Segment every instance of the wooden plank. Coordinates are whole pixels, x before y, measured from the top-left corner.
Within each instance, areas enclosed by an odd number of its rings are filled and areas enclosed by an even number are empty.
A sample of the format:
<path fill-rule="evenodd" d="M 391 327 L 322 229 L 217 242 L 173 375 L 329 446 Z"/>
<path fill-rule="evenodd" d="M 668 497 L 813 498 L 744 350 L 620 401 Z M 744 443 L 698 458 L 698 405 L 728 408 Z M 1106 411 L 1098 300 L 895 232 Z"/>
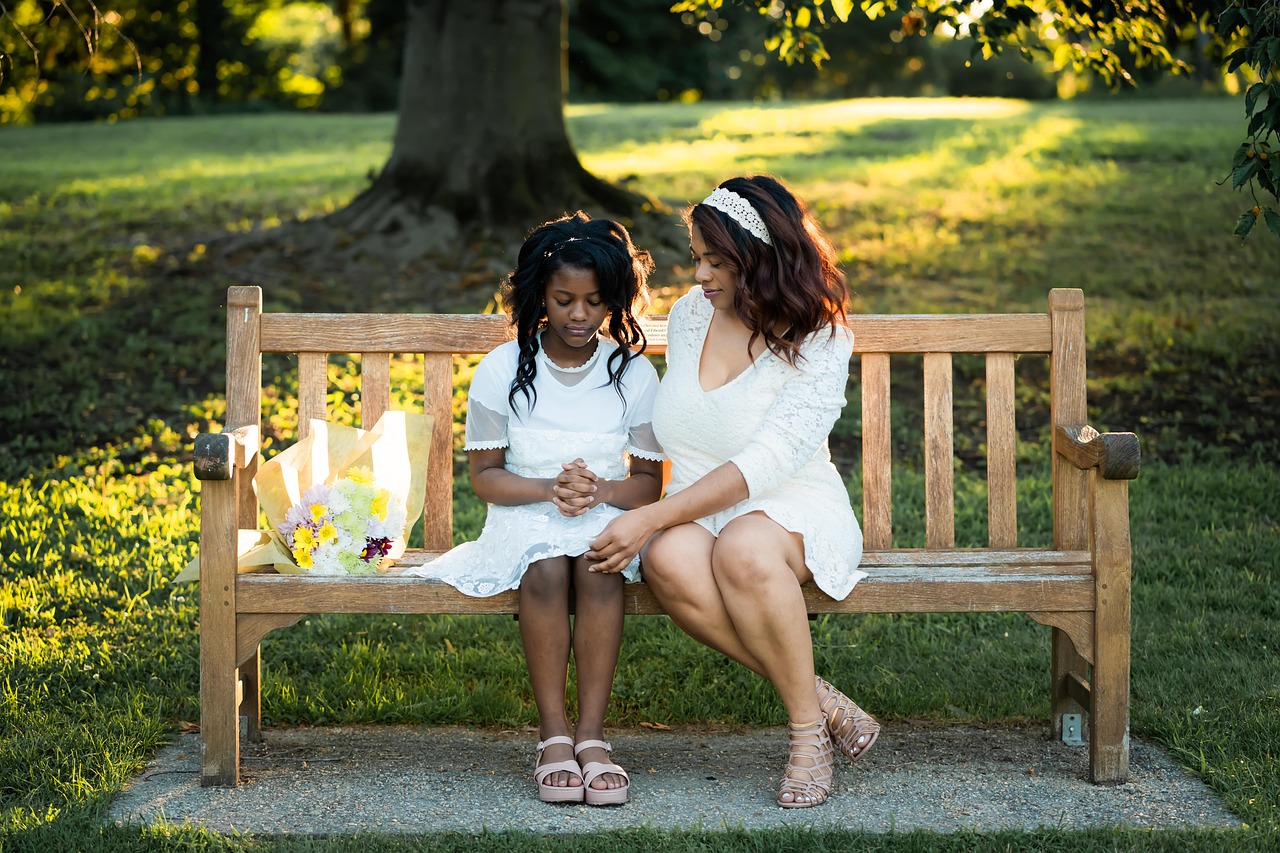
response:
<path fill-rule="evenodd" d="M 261 387 L 262 373 L 259 334 L 262 300 L 261 289 L 255 286 L 236 286 L 228 289 L 227 304 L 226 420 L 222 431 L 231 431 L 246 427 L 260 428 L 262 396 Z M 257 496 L 252 486 L 252 480 L 259 468 L 256 453 L 244 468 L 244 476 L 236 479 L 239 517 L 255 519 L 258 512 Z"/>
<path fill-rule="evenodd" d="M 1011 548 L 1017 545 L 1016 475 L 1016 433 L 1014 357 L 1012 353 L 989 353 L 986 360 L 987 461 L 989 546 L 993 548 Z"/>
<path fill-rule="evenodd" d="M 453 483 L 452 387 L 453 377 L 452 355 L 429 353 L 425 355 L 423 369 L 424 411 L 433 418 L 433 424 L 426 479 L 426 489 L 423 518 L 425 546 L 429 549 L 443 551 L 452 547 Z"/>
<path fill-rule="evenodd" d="M 949 548 L 954 546 L 954 509 L 953 398 L 952 359 L 950 353 L 926 352 L 924 356 L 924 417 L 926 546 L 930 548 Z"/>
<path fill-rule="evenodd" d="M 1061 455 L 1059 427 L 1084 425 L 1087 418 L 1084 315 L 1083 292 L 1077 289 L 1054 288 L 1050 293 L 1048 302 L 1052 335 L 1052 349 L 1050 360 L 1053 512 L 1055 549 L 1079 550 L 1088 548 L 1087 472 L 1074 467 Z M 1087 681 L 1088 667 L 1086 660 L 1076 652 L 1066 633 L 1054 628 L 1051 641 L 1051 721 L 1055 737 L 1061 737 L 1061 716 L 1068 713 L 1082 713 L 1085 709 L 1076 703 L 1066 687 L 1069 677 Z"/>
<path fill-rule="evenodd" d="M 1094 782 L 1115 784 L 1127 781 L 1129 769 L 1130 645 L 1131 619 L 1131 551 L 1128 506 L 1127 479 L 1108 480 L 1095 473 L 1091 480 L 1091 514 L 1094 571 L 1096 579 L 1095 664 L 1090 684 L 1092 705 L 1090 722 L 1091 776 Z"/>
<path fill-rule="evenodd" d="M 810 582 L 803 589 L 809 613 L 1000 612 L 1024 612 L 1028 610 L 1089 610 L 1095 605 L 1092 578 L 1080 573 L 989 573 L 976 569 L 883 569 L 860 582 L 852 596 L 836 602 Z M 241 613 L 288 614 L 311 612 L 426 614 L 509 614 L 518 612 L 518 592 L 514 590 L 486 598 L 468 597 L 443 582 L 390 575 L 361 578 L 263 574 L 240 575 L 238 590 Z M 664 613 L 644 583 L 626 586 L 626 613 L 655 615 Z"/>
<path fill-rule="evenodd" d="M 468 314 L 302 314 L 274 313 L 261 316 L 262 352 L 365 352 L 486 353 L 513 336 L 505 316 Z M 950 315 L 856 315 L 849 319 L 855 338 L 854 353 L 984 352 L 1001 351 L 1049 353 L 1051 340 L 1049 318 L 1045 314 L 958 314 Z M 665 354 L 666 341 L 663 316 L 655 315 L 644 319 L 649 354 Z"/>
<path fill-rule="evenodd" d="M 361 353 L 360 388 L 361 424 L 364 429 L 371 429 L 390 405 L 390 370 L 391 356 L 387 353 Z"/>
<path fill-rule="evenodd" d="M 892 488 L 890 366 L 889 355 L 869 352 L 861 357 L 863 504 L 864 546 L 869 549 L 888 549 L 892 543 Z"/>
<path fill-rule="evenodd" d="M 225 786 L 238 784 L 239 750 L 239 732 L 237 711 L 236 629 L 237 553 L 236 480 L 206 480 L 201 487 L 200 578 L 200 716 L 202 749 L 201 784 Z"/>
<path fill-rule="evenodd" d="M 327 372 L 328 354 L 324 353 L 303 352 L 298 354 L 299 389 L 298 394 L 298 439 L 305 438 L 309 433 L 311 420 L 325 420 L 327 416 Z"/>
<path fill-rule="evenodd" d="M 1018 314 L 998 315 L 957 314 L 953 315 L 857 315 L 850 317 L 850 326 L 855 336 L 854 353 L 921 353 L 926 352 L 971 353 L 999 352 L 1048 353 L 1051 345 L 1050 323 L 1046 314 Z"/>

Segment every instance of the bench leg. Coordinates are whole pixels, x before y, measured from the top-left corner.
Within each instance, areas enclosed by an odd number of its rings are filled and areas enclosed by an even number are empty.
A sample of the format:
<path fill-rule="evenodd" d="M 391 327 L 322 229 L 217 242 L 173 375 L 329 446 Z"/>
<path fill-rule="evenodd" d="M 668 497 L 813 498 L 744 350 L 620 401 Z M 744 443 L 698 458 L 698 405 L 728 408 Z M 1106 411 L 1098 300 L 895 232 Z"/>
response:
<path fill-rule="evenodd" d="M 1051 642 L 1051 722 L 1054 740 L 1063 739 L 1063 717 L 1067 714 L 1084 715 L 1086 709 L 1077 701 L 1076 694 L 1072 689 L 1072 682 L 1087 684 L 1089 676 L 1088 661 L 1077 653 L 1074 645 L 1065 631 L 1053 627 Z"/>
<path fill-rule="evenodd" d="M 239 667 L 239 671 L 242 687 L 242 693 L 239 706 L 241 718 L 245 721 L 245 737 L 249 742 L 259 743 L 264 740 L 261 728 L 261 666 L 260 649 Z"/>
<path fill-rule="evenodd" d="M 234 481 L 211 481 L 203 481 L 202 494 L 200 612 L 200 667 L 201 785 L 233 786 L 238 784 L 239 754 L 239 730 L 237 712 L 239 687 L 236 663 L 235 581 L 237 570 L 237 517 L 234 499 Z"/>
<path fill-rule="evenodd" d="M 1095 783 L 1117 784 L 1127 781 L 1129 769 L 1130 642 L 1131 630 L 1131 558 L 1126 480 L 1105 480 L 1095 474 L 1091 479 L 1091 522 L 1096 583 L 1095 662 L 1091 684 L 1090 750 L 1091 776 Z"/>

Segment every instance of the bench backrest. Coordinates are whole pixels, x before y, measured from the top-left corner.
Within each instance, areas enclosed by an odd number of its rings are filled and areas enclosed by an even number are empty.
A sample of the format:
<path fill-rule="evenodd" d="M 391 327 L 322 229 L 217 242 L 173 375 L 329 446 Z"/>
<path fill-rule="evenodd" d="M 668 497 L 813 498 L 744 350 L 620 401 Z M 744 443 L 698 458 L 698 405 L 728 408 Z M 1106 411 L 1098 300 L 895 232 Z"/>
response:
<path fill-rule="evenodd" d="M 1086 424 L 1084 297 L 1078 289 L 1052 289 L 1045 314 L 855 315 L 850 317 L 861 374 L 863 496 L 861 517 L 866 550 L 888 550 L 892 538 L 890 398 L 890 357 L 904 354 L 923 355 L 925 515 L 925 544 L 930 550 L 955 547 L 953 415 L 953 354 L 985 355 L 989 548 L 1008 549 L 1017 546 L 1015 385 L 1014 361 L 1021 354 L 1045 354 L 1050 358 L 1051 440 L 1058 442 L 1058 427 Z M 228 292 L 226 429 L 260 425 L 263 353 L 296 354 L 298 361 L 298 418 L 300 438 L 313 418 L 327 418 L 328 358 L 335 353 L 360 356 L 360 424 L 371 427 L 391 403 L 391 357 L 396 354 L 422 354 L 422 407 L 440 425 L 451 425 L 455 356 L 484 354 L 512 337 L 505 316 L 465 314 L 337 314 L 263 313 L 260 287 L 231 287 Z M 447 550 L 452 544 L 453 429 L 439 426 L 433 431 L 424 514 L 424 546 L 431 550 Z M 1067 464 L 1053 452 L 1054 548 L 1079 551 L 1087 547 L 1086 508 L 1087 473 Z M 254 461 L 240 480 L 238 499 L 240 518 L 257 518 L 257 502 L 250 483 L 257 466 Z M 651 355 L 666 353 L 665 317 L 655 315 L 644 322 Z"/>

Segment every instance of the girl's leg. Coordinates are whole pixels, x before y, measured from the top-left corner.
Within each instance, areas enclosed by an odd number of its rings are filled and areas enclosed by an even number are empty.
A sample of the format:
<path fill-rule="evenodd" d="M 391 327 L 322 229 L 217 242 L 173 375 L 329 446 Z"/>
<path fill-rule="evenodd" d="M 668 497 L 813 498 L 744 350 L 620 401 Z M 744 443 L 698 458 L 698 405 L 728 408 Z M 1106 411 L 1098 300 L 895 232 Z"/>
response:
<path fill-rule="evenodd" d="M 575 741 L 603 740 L 604 720 L 610 699 L 620 647 L 624 617 L 623 608 L 623 578 L 621 574 L 601 574 L 588 571 L 589 562 L 580 557 L 573 559 L 573 583 L 575 606 L 573 633 L 573 654 L 576 668 L 579 718 L 575 737 Z M 608 772 L 593 780 L 592 787 L 599 789 L 619 788 L 627 784 L 626 778 Z M 597 747 L 585 749 L 577 757 L 584 766 L 590 762 L 611 763 L 608 753 Z"/>
<path fill-rule="evenodd" d="M 519 588 L 519 627 L 533 694 L 539 715 L 540 741 L 558 735 L 572 736 L 565 708 L 570 640 L 569 606 L 570 564 L 568 557 L 557 557 L 532 563 L 521 580 Z M 574 759 L 572 747 L 564 744 L 547 746 L 542 758 L 542 764 Z M 581 778 L 567 771 L 559 771 L 548 777 L 544 784 L 554 787 L 581 786 Z"/>
<path fill-rule="evenodd" d="M 724 601 L 713 572 L 712 556 L 717 540 L 709 531 L 695 523 L 686 523 L 663 531 L 650 540 L 642 554 L 644 580 L 666 612 L 679 627 L 696 640 L 738 662 L 759 675 L 768 677 L 763 664 L 742 642 Z"/>

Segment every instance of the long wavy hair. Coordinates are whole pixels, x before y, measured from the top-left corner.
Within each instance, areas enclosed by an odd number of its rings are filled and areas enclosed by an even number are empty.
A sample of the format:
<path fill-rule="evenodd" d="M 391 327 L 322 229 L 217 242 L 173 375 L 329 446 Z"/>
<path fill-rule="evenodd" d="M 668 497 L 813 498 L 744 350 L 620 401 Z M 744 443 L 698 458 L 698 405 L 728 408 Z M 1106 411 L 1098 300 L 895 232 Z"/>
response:
<path fill-rule="evenodd" d="M 545 292 L 551 277 L 560 269 L 594 270 L 601 299 L 607 309 L 606 334 L 620 345 L 608 359 L 609 382 L 626 403 L 620 381 L 630 361 L 644 352 L 646 337 L 636 315 L 642 315 L 649 305 L 648 277 L 655 267 L 650 253 L 635 246 L 626 228 L 614 220 L 591 218 L 581 210 L 547 222 L 533 229 L 522 244 L 514 270 L 506 277 L 499 295 L 515 329 L 520 358 L 508 397 L 514 411 L 516 394 L 523 394 L 531 411 L 536 403 L 536 356 L 539 350 L 539 332 L 546 326 Z"/>
<path fill-rule="evenodd" d="M 815 330 L 847 325 L 846 303 L 848 296 L 844 274 L 838 269 L 835 249 L 804 203 L 777 179 L 768 175 L 729 178 L 718 186 L 743 196 L 762 218 L 772 241 L 772 246 L 750 233 L 724 212 L 699 202 L 682 214 L 686 225 L 697 227 L 708 250 L 718 256 L 723 265 L 739 276 L 734 305 L 737 314 L 751 332 L 748 348 L 762 335 L 769 349 L 795 367 L 801 342 Z"/>

